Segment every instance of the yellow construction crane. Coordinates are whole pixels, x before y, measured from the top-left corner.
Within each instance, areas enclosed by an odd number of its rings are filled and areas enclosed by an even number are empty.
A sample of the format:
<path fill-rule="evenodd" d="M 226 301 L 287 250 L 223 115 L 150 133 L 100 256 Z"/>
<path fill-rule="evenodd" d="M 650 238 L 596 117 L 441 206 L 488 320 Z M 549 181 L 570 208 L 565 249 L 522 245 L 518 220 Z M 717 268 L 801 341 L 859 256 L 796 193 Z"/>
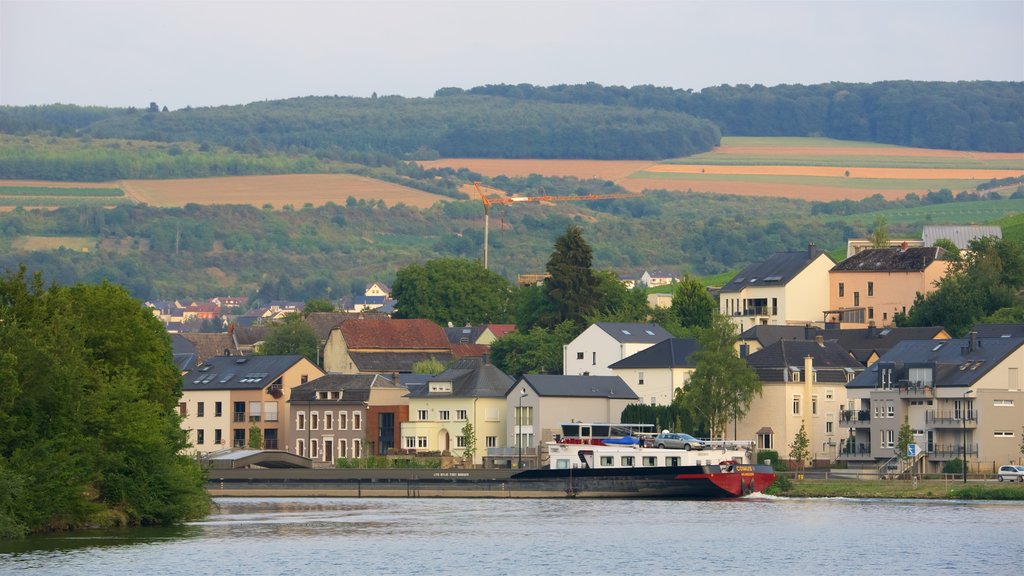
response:
<path fill-rule="evenodd" d="M 552 196 L 548 195 L 532 196 L 510 196 L 499 190 L 487 187 L 491 190 L 505 194 L 504 196 L 490 196 L 486 195 L 480 182 L 473 182 L 479 194 L 485 210 L 485 220 L 483 266 L 488 269 L 489 218 L 491 206 L 511 204 L 523 202 L 544 202 L 577 201 L 634 198 L 641 198 L 641 195 L 628 193 L 573 196 Z"/>

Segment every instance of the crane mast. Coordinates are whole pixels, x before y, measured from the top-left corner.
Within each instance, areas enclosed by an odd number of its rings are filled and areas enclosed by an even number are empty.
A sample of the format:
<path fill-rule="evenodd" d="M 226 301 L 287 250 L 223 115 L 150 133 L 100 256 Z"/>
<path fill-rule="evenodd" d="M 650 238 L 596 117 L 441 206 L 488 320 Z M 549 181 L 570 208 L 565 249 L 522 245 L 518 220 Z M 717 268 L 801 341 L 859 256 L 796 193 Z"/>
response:
<path fill-rule="evenodd" d="M 489 223 L 490 207 L 495 204 L 504 205 L 525 202 L 552 202 L 636 198 L 641 198 L 643 195 L 626 193 L 614 194 L 571 196 L 553 196 L 549 195 L 531 196 L 508 196 L 489 196 L 484 193 L 481 183 L 477 181 L 473 183 L 484 205 L 485 223 L 483 245 L 483 267 L 488 270 Z M 502 192 L 493 188 L 489 188 L 497 192 Z"/>

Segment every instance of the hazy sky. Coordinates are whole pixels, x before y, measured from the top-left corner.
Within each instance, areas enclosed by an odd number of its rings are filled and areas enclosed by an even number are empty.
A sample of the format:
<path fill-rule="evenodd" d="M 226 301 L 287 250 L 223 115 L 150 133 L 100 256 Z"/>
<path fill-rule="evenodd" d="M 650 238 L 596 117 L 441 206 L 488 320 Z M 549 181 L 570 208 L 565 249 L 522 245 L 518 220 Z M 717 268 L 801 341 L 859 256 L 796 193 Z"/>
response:
<path fill-rule="evenodd" d="M 589 1 L 376 1 L 179 1 L 0 0 L 0 105 L 20 105 L 58 103 L 146 107 L 151 101 L 170 108 L 232 104 L 309 95 L 379 95 L 429 96 L 440 87 L 470 87 L 495 83 L 639 85 L 647 84 L 697 90 L 723 84 L 812 84 L 832 81 L 867 82 L 886 80 L 1024 80 L 1024 0 L 986 1 Z"/>

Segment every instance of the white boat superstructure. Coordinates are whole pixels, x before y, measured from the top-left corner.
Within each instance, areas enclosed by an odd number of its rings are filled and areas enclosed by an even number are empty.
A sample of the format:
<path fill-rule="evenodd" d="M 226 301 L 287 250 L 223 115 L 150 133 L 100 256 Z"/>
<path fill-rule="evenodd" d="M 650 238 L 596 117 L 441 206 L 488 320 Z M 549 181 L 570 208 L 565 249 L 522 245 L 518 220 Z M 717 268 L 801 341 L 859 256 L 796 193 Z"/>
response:
<path fill-rule="evenodd" d="M 593 469 L 638 468 L 649 468 L 741 464 L 753 464 L 753 443 L 741 442 L 720 443 L 704 450 L 691 450 L 642 447 L 635 445 L 616 445 L 570 444 L 551 442 L 546 445 L 549 458 L 548 465 L 550 469 L 584 468 Z"/>

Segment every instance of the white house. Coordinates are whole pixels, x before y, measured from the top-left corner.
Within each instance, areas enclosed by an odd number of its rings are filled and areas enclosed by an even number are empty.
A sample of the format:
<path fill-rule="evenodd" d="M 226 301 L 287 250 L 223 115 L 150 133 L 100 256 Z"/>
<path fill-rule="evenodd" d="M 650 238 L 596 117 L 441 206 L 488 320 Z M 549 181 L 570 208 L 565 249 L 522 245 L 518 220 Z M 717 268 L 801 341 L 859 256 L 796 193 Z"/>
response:
<path fill-rule="evenodd" d="M 563 374 L 568 375 L 593 375 L 610 376 L 614 375 L 610 365 L 673 336 L 657 324 L 645 323 L 596 323 L 587 328 L 571 342 L 563 347 Z"/>
<path fill-rule="evenodd" d="M 669 338 L 608 366 L 615 375 L 620 377 L 638 396 L 641 402 L 649 404 L 666 406 L 671 404 L 677 390 L 684 389 L 696 367 L 692 356 L 698 349 L 698 341 L 691 339 Z"/>

